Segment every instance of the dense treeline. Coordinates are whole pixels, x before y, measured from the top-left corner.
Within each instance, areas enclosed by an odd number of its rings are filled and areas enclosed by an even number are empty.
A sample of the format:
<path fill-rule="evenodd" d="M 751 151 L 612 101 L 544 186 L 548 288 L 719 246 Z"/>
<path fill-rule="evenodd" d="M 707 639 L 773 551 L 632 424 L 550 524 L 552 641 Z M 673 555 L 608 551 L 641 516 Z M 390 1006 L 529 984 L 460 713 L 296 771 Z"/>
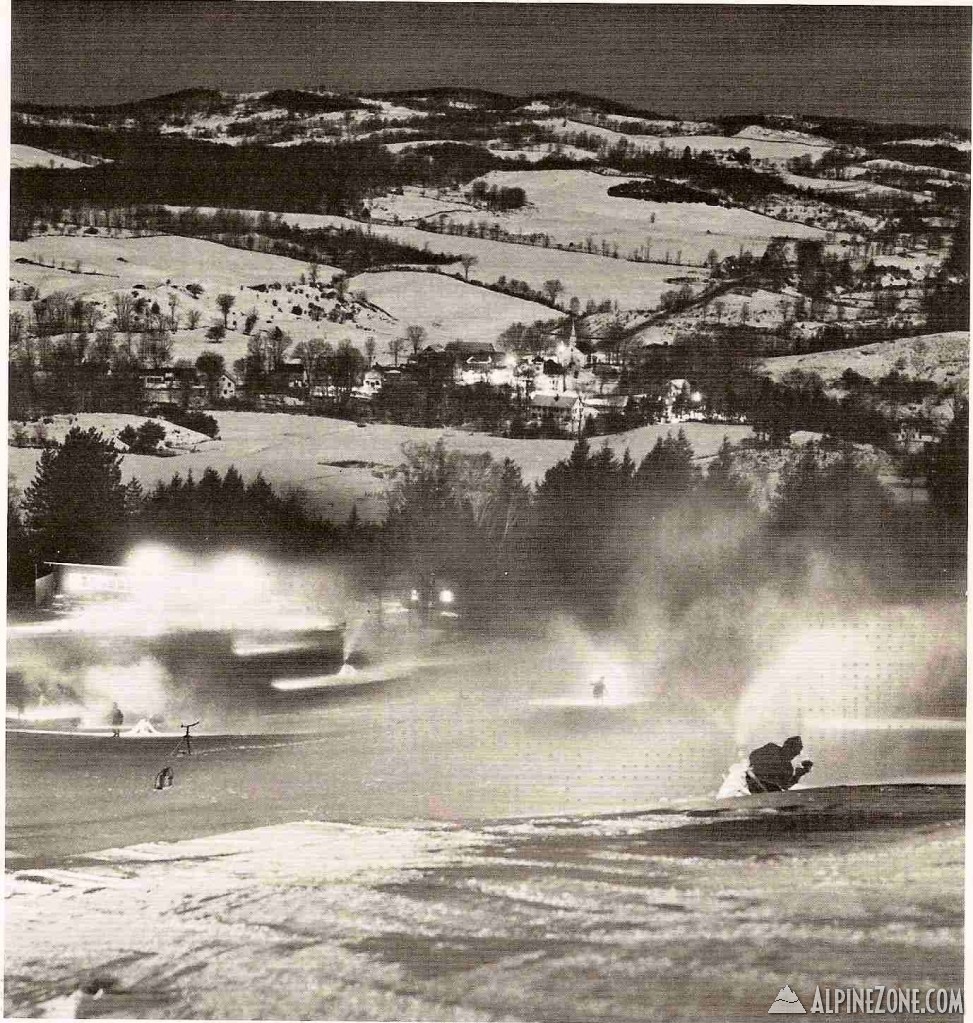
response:
<path fill-rule="evenodd" d="M 63 137 L 56 127 L 19 126 L 16 139 L 28 144 L 57 151 L 72 149 L 94 153 L 113 162 L 72 170 L 33 168 L 14 170 L 11 182 L 12 220 L 30 214 L 51 221 L 63 207 L 115 208 L 121 206 L 162 204 L 359 215 L 363 210 L 364 197 L 402 184 L 459 185 L 505 165 L 484 148 L 446 142 L 392 155 L 375 140 L 278 148 L 244 145 L 235 147 L 148 133 L 101 132 L 67 129 Z"/>
<path fill-rule="evenodd" d="M 298 553 L 310 546 L 327 549 L 334 545 L 341 530 L 307 511 L 303 502 L 296 494 L 278 496 L 260 473 L 247 484 L 232 465 L 222 477 L 214 468 L 207 468 L 197 481 L 190 470 L 184 479 L 178 472 L 168 483 L 160 482 L 134 509 L 128 532 L 133 539 L 163 541 L 180 548 L 198 549 L 201 537 L 214 547 L 239 545 L 269 552 Z"/>
<path fill-rule="evenodd" d="M 36 564 L 45 561 L 117 564 L 132 547 L 147 540 L 161 542 L 197 555 L 234 548 L 285 556 L 306 557 L 308 553 L 353 553 L 368 546 L 374 531 L 353 517 L 347 524 L 335 525 L 308 511 L 299 493 L 277 494 L 260 474 L 247 484 L 232 465 L 223 475 L 208 467 L 199 480 L 176 473 L 168 483 L 160 482 L 147 496 L 135 480 L 122 481 L 122 455 L 99 432 L 73 427 L 62 444 L 50 444 L 43 452 L 36 472 L 19 505 L 15 493 L 8 494 L 8 592 L 15 597 L 31 594 Z"/>
<path fill-rule="evenodd" d="M 523 207 L 526 203 L 526 195 L 523 188 L 516 187 L 488 186 L 485 181 L 474 181 L 467 194 L 474 203 L 481 204 L 491 211 L 508 211 Z"/>
<path fill-rule="evenodd" d="M 878 158 L 892 160 L 919 166 L 930 166 L 967 174 L 971 172 L 971 155 L 969 151 L 963 151 L 948 145 L 916 145 L 900 142 L 884 145 L 875 153 Z"/>
<path fill-rule="evenodd" d="M 678 202 L 693 203 L 703 203 L 709 205 L 720 205 L 719 200 L 709 192 L 691 186 L 661 178 L 654 178 L 645 180 L 629 182 L 609 188 L 607 194 L 614 196 L 639 199 L 647 201 L 674 203 Z"/>
<path fill-rule="evenodd" d="M 640 463 L 579 439 L 569 457 L 554 465 L 535 488 L 526 485 L 515 462 L 448 450 L 442 440 L 433 445 L 408 445 L 390 489 L 388 518 L 382 527 L 364 527 L 354 515 L 340 527 L 312 515 L 297 495 L 278 496 L 260 475 L 247 484 L 233 467 L 223 475 L 209 468 L 198 481 L 178 474 L 145 497 L 136 483 L 122 484 L 120 455 L 95 431 L 71 430 L 63 443 L 46 450 L 21 507 L 8 497 L 8 585 L 12 595 L 30 588 L 36 559 L 113 563 L 135 542 L 155 539 L 198 554 L 233 548 L 302 556 L 353 554 L 362 579 L 404 571 L 429 593 L 445 580 L 459 588 L 477 623 L 569 613 L 594 624 L 625 611 L 633 599 L 662 609 L 673 622 L 692 614 L 701 599 L 716 599 L 725 608 L 768 585 L 800 597 L 824 555 L 888 592 L 963 592 L 968 428 L 960 416 L 924 466 L 932 501 L 929 507 L 897 506 L 850 449 L 828 453 L 811 448 L 785 462 L 779 489 L 768 512 L 759 511 L 737 469 L 736 453 L 726 444 L 703 472 L 685 435 L 661 437 Z"/>
<path fill-rule="evenodd" d="M 390 523 L 396 559 L 429 578 L 446 578 L 463 587 L 464 595 L 481 597 L 480 615 L 508 616 L 515 607 L 529 620 L 569 614 L 595 625 L 606 622 L 636 600 L 658 607 L 674 620 L 690 613 L 700 599 L 716 599 L 724 609 L 768 585 L 801 598 L 816 564 L 826 555 L 892 593 L 943 585 L 956 594 L 964 585 L 963 521 L 939 501 L 930 511 L 894 505 L 874 475 L 851 450 L 827 453 L 813 448 L 787 462 L 776 498 L 766 513 L 755 508 L 747 483 L 736 473 L 734 452 L 726 445 L 703 472 L 685 435 L 661 438 L 640 463 L 580 440 L 569 457 L 553 466 L 534 489 L 522 484 L 515 464 L 447 451 L 441 444 L 410 452 L 406 487 L 395 490 Z M 967 467 L 959 462 L 960 441 L 953 445 L 949 490 L 961 493 Z"/>

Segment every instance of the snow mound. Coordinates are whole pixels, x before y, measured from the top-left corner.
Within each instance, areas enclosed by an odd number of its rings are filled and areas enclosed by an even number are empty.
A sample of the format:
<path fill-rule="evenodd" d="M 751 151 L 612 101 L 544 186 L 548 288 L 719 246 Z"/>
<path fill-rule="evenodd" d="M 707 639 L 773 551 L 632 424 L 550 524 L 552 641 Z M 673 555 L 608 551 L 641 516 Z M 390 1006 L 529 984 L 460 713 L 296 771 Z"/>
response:
<path fill-rule="evenodd" d="M 147 719 L 142 718 L 131 729 L 124 733 L 125 736 L 157 735 L 162 734 Z"/>

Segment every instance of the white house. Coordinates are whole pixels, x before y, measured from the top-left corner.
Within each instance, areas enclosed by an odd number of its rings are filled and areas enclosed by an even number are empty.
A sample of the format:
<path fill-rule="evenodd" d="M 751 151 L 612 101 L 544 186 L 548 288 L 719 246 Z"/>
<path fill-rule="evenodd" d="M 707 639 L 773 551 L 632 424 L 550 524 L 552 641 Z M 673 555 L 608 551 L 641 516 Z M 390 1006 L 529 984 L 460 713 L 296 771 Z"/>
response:
<path fill-rule="evenodd" d="M 478 383 L 485 383 L 494 386 L 513 386 L 515 382 L 514 376 L 515 362 L 513 357 L 497 351 L 480 351 L 456 363 L 456 378 L 458 383 L 469 386 Z"/>
<path fill-rule="evenodd" d="M 558 394 L 536 393 L 530 399 L 530 418 L 533 425 L 541 426 L 546 423 L 552 423 L 561 429 L 578 430 L 581 424 L 583 411 L 583 400 L 576 392 L 563 392 Z"/>
<path fill-rule="evenodd" d="M 224 371 L 219 377 L 216 382 L 215 389 L 215 396 L 219 399 L 224 401 L 231 400 L 236 397 L 239 385 L 236 379 L 230 374 Z"/>
<path fill-rule="evenodd" d="M 353 393 L 357 396 L 368 399 L 372 398 L 380 393 L 384 384 L 385 376 L 384 372 L 378 367 L 373 365 L 365 372 L 361 384 L 355 388 Z"/>

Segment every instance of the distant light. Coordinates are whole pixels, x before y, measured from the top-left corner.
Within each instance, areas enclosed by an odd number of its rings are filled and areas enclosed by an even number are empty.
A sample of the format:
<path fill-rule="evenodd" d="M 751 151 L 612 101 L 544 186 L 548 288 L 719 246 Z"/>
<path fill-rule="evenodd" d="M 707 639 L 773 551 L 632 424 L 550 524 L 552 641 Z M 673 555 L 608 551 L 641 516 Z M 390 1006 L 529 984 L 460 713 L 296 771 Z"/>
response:
<path fill-rule="evenodd" d="M 702 394 L 698 391 L 693 391 L 690 396 L 690 400 L 694 403 L 700 403 L 702 399 Z"/>
<path fill-rule="evenodd" d="M 420 598 L 418 590 L 412 588 L 410 598 L 412 602 L 418 602 Z"/>
<path fill-rule="evenodd" d="M 446 604 L 451 604 L 454 600 L 454 594 L 450 589 L 445 589 L 440 592 L 439 597 L 440 602 Z"/>

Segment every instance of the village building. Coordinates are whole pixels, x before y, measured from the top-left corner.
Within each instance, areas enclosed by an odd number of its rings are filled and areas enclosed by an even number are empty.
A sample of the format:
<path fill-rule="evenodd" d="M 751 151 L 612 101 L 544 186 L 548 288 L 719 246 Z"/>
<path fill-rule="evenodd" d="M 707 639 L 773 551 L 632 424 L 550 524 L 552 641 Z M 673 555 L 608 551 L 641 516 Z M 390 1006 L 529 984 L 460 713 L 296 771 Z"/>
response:
<path fill-rule="evenodd" d="M 360 386 L 355 392 L 361 391 L 361 396 L 370 398 L 373 397 L 381 391 L 385 381 L 385 373 L 378 365 L 374 365 L 365 372 Z"/>
<path fill-rule="evenodd" d="M 214 394 L 216 398 L 222 401 L 228 401 L 233 400 L 238 394 L 239 384 L 236 378 L 228 372 L 224 371 L 220 375 L 216 382 L 214 390 Z"/>
<path fill-rule="evenodd" d="M 292 359 L 281 361 L 270 375 L 273 387 L 278 392 L 287 391 L 292 392 L 302 390 L 306 384 L 306 373 L 304 364 L 300 360 Z"/>
<path fill-rule="evenodd" d="M 456 364 L 455 377 L 457 383 L 468 386 L 481 383 L 497 387 L 504 386 L 514 386 L 515 379 L 513 358 L 501 352 L 485 351 L 471 355 Z"/>
<path fill-rule="evenodd" d="M 583 405 L 582 414 L 585 421 L 594 420 L 613 414 L 622 415 L 626 412 L 630 399 L 628 395 L 618 394 L 600 396 L 596 395 L 583 397 Z"/>
<path fill-rule="evenodd" d="M 143 374 L 140 379 L 143 402 L 147 404 L 166 405 L 174 405 L 186 407 L 204 407 L 208 397 L 208 391 L 205 383 L 200 383 L 195 368 L 184 372 L 172 370 L 161 371 L 151 374 Z"/>
<path fill-rule="evenodd" d="M 563 392 L 558 394 L 536 393 L 532 395 L 529 406 L 530 422 L 537 427 L 551 426 L 563 431 L 578 432 L 582 426 L 583 403 L 581 396 L 573 392 Z"/>
<path fill-rule="evenodd" d="M 940 440 L 937 435 L 915 423 L 901 423 L 895 435 L 895 446 L 899 453 L 906 454 L 913 454 L 923 452 Z"/>

